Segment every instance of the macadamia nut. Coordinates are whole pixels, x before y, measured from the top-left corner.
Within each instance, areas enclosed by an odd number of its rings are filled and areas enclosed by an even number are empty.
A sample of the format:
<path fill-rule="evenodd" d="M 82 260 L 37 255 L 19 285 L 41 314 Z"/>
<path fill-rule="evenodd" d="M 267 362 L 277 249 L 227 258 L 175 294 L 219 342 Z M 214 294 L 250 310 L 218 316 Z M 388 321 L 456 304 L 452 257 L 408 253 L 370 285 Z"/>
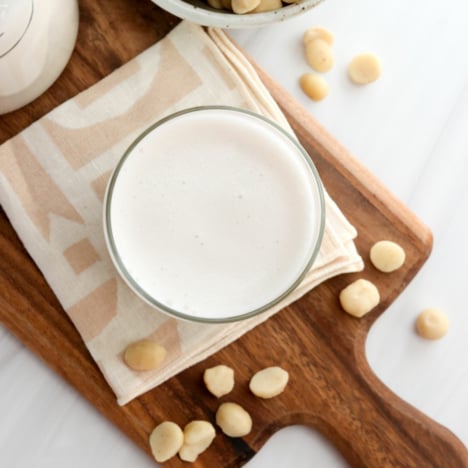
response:
<path fill-rule="evenodd" d="M 249 434 L 252 428 L 252 420 L 248 412 L 236 403 L 229 402 L 221 404 L 216 413 L 216 422 L 223 432 L 225 434 L 231 437 L 241 437 Z"/>
<path fill-rule="evenodd" d="M 221 0 L 207 0 L 207 2 L 212 8 L 219 9 L 223 9 L 224 7 L 223 2 L 222 4 Z"/>
<path fill-rule="evenodd" d="M 260 0 L 232 0 L 231 5 L 234 12 L 234 13 L 241 14 L 247 13 L 253 10 L 260 5 Z"/>
<path fill-rule="evenodd" d="M 300 79 L 300 85 L 305 94 L 311 99 L 315 101 L 321 101 L 327 96 L 329 92 L 329 88 L 328 84 L 323 77 L 310 73 L 305 73 Z"/>
<path fill-rule="evenodd" d="M 259 5 L 253 10 L 251 11 L 254 13 L 265 12 L 274 10 L 278 9 L 282 7 L 282 1 L 280 0 L 261 0 Z"/>
<path fill-rule="evenodd" d="M 349 285 L 341 291 L 339 298 L 342 308 L 348 313 L 356 317 L 361 317 L 368 313 L 379 303 L 380 299 L 379 291 L 375 285 L 369 281 L 364 279 L 359 279 Z"/>
<path fill-rule="evenodd" d="M 212 424 L 206 421 L 197 420 L 191 422 L 185 426 L 183 434 L 184 434 L 184 441 L 182 446 L 179 451 L 179 456 L 183 461 L 194 462 L 200 454 L 206 450 L 211 444 L 215 437 L 216 433 Z"/>
<path fill-rule="evenodd" d="M 404 249 L 397 243 L 387 240 L 383 240 L 374 244 L 370 250 L 370 259 L 373 265 L 379 270 L 386 273 L 394 271 L 400 268 L 404 264 L 406 256 Z"/>
<path fill-rule="evenodd" d="M 327 41 L 317 38 L 310 41 L 305 44 L 305 49 L 307 61 L 309 64 L 315 71 L 324 73 L 328 71 L 333 67 L 334 63 L 334 59 L 332 51 L 330 45 Z"/>
<path fill-rule="evenodd" d="M 184 439 L 184 435 L 181 428 L 173 422 L 165 421 L 157 426 L 151 433 L 149 440 L 152 453 L 156 461 L 160 463 L 166 461 L 176 455 L 182 446 Z"/>
<path fill-rule="evenodd" d="M 445 313 L 441 310 L 437 308 L 427 308 L 422 311 L 417 318 L 416 323 L 416 329 L 419 335 L 424 338 L 434 340 L 440 339 L 447 334 L 449 327 L 449 320 Z"/>
<path fill-rule="evenodd" d="M 381 75 L 381 67 L 380 60 L 374 55 L 370 53 L 366 53 L 355 56 L 351 61 L 348 67 L 348 73 L 349 77 L 355 84 L 359 84 L 361 85 L 370 83 L 376 81 Z"/>
<path fill-rule="evenodd" d="M 325 28 L 321 27 L 314 27 L 307 29 L 303 36 L 303 42 L 305 46 L 311 41 L 318 38 L 323 40 L 331 46 L 334 42 L 334 36 L 330 31 Z"/>
<path fill-rule="evenodd" d="M 206 386 L 209 391 L 218 398 L 231 392 L 234 386 L 234 370 L 227 366 L 223 365 L 219 365 L 205 370 L 203 378 Z"/>
<path fill-rule="evenodd" d="M 249 386 L 252 393 L 258 397 L 266 399 L 274 397 L 282 393 L 287 385 L 289 378 L 288 372 L 277 366 L 276 366 L 263 369 L 254 374 L 250 381 Z"/>
<path fill-rule="evenodd" d="M 150 340 L 140 340 L 129 345 L 124 352 L 124 361 L 131 369 L 139 371 L 145 371 L 157 368 L 165 359 L 167 352 L 164 347 Z"/>

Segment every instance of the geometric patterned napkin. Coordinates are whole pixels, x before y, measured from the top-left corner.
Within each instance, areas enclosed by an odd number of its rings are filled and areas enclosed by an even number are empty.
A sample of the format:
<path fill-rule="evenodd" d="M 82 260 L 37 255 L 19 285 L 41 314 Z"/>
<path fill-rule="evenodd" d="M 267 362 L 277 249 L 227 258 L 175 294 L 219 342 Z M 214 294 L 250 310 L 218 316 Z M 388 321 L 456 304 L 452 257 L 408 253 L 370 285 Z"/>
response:
<path fill-rule="evenodd" d="M 102 230 L 102 201 L 108 179 L 118 160 L 135 137 L 155 121 L 176 111 L 194 106 L 220 104 L 245 108 L 264 115 L 290 130 L 287 121 L 249 63 L 221 30 L 203 28 L 183 21 L 166 37 L 95 85 L 61 105 L 0 147 L 0 202 L 29 253 L 40 269 L 80 334 L 91 354 L 122 405 L 227 345 L 324 280 L 338 274 L 361 270 L 364 266 L 352 242 L 357 233 L 330 198 L 326 196 L 327 219 L 323 244 L 315 264 L 300 286 L 274 308 L 254 318 L 230 324 L 201 324 L 176 320 L 148 306 L 135 295 L 119 277 L 108 255 Z M 122 354 L 128 343 L 142 338 L 155 339 L 167 348 L 168 354 L 163 366 L 153 371 L 135 373 L 123 363 Z"/>

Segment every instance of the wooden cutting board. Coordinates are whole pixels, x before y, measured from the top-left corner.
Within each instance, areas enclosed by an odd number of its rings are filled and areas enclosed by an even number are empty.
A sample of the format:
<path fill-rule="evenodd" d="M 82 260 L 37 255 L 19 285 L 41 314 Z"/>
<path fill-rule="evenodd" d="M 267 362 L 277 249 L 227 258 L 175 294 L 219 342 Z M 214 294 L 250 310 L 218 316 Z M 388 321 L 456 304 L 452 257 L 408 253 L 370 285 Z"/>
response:
<path fill-rule="evenodd" d="M 221 401 L 232 400 L 241 403 L 252 415 L 254 423 L 252 433 L 242 439 L 231 439 L 219 434 L 210 448 L 198 460 L 195 466 L 216 467 L 241 465 L 253 456 L 276 430 L 292 423 L 309 425 L 324 434 L 353 466 L 384 467 L 455 467 L 468 466 L 467 450 L 453 434 L 398 398 L 375 377 L 366 362 L 364 346 L 369 327 L 406 286 L 423 264 L 430 252 L 432 240 L 430 231 L 329 135 L 283 90 L 260 70 L 261 77 L 281 107 L 302 143 L 313 159 L 329 192 L 359 231 L 357 245 L 367 264 L 363 274 L 343 275 L 321 285 L 301 299 L 220 352 L 121 408 L 98 370 L 76 331 L 38 270 L 24 249 L 4 214 L 0 213 L 0 319 L 2 323 L 144 450 L 149 454 L 148 435 L 158 422 L 168 419 L 183 425 L 195 418 L 213 420 L 219 402 L 204 390 L 201 377 L 204 369 L 217 363 L 224 363 L 233 367 L 236 373 L 236 386 L 233 392 Z M 66 70 L 50 90 L 27 107 L 0 118 L 0 144 L 60 103 L 95 83 L 162 37 L 179 22 L 147 0 L 82 0 L 80 4 L 81 20 L 77 47 Z M 372 280 L 380 289 L 382 301 L 378 308 L 360 321 L 341 312 L 337 298 L 339 291 L 351 281 L 361 276 Z M 249 394 L 247 383 L 253 371 L 269 365 L 280 365 L 289 370 L 291 378 L 287 391 L 272 400 L 262 401 Z M 372 243 L 380 239 L 392 239 L 403 245 L 407 253 L 407 261 L 402 269 L 389 275 L 379 273 L 369 264 L 367 252 Z M 167 466 L 182 466 L 177 457 L 168 462 Z"/>

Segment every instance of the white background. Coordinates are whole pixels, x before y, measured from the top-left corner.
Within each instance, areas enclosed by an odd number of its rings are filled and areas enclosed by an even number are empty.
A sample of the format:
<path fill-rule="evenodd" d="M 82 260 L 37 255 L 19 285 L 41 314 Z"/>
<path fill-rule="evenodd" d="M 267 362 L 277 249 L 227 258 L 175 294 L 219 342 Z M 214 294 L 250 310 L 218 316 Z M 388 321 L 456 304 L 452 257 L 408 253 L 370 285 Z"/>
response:
<path fill-rule="evenodd" d="M 235 39 L 322 124 L 373 172 L 433 230 L 435 241 L 432 255 L 415 280 L 374 325 L 367 342 L 368 361 L 382 381 L 404 399 L 450 429 L 467 445 L 468 440 L 468 310 L 466 305 L 468 250 L 468 9 L 466 0 L 396 0 L 388 1 L 362 0 L 327 0 L 322 4 L 298 18 L 264 29 L 232 32 Z M 5 330 L 0 327 L 0 467 L 5 468 L 76 468 L 98 466 L 102 468 L 151 467 L 154 463 L 101 416 L 98 412 Z M 315 431 L 293 426 L 277 433 L 250 463 L 248 467 L 335 467 L 345 465 L 340 456 Z M 335 68 L 325 76 L 330 85 L 330 96 L 319 104 L 309 101 L 298 87 L 298 77 L 309 69 L 304 59 L 301 40 L 304 30 L 315 25 L 325 26 L 335 33 Z M 383 74 L 379 81 L 366 87 L 355 87 L 347 80 L 346 67 L 353 54 L 370 50 L 382 58 Z M 451 320 L 449 335 L 437 342 L 425 341 L 414 334 L 414 320 L 420 310 L 428 305 L 444 308 Z"/>

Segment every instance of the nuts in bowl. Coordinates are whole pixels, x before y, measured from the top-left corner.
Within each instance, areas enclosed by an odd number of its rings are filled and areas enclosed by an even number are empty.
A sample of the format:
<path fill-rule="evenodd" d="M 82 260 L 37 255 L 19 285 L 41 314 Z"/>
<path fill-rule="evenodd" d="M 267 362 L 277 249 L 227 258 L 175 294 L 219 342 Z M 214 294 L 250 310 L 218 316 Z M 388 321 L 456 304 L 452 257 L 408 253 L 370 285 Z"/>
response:
<path fill-rule="evenodd" d="M 323 0 L 299 0 L 295 2 L 288 0 L 168 0 L 151 0 L 158 6 L 180 18 L 185 19 L 201 25 L 225 28 L 239 28 L 258 27 L 282 21 L 300 14 L 317 5 Z"/>

